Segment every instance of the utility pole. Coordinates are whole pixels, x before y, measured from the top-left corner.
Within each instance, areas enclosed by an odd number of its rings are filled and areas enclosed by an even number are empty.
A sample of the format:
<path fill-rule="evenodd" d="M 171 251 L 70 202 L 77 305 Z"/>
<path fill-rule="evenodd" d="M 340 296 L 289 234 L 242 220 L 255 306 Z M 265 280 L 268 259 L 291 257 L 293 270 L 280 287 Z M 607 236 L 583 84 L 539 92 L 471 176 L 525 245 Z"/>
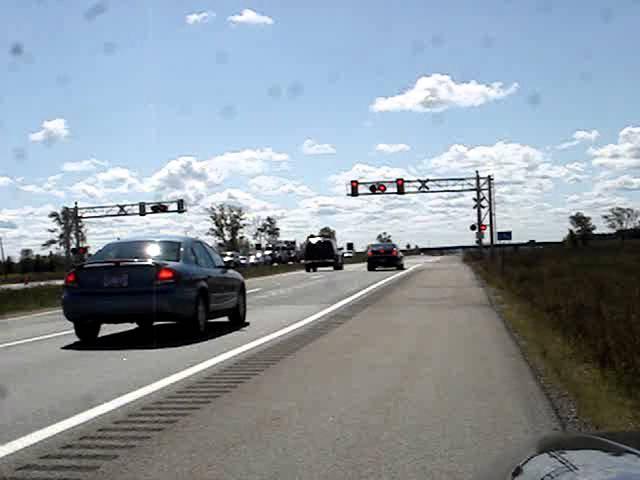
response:
<path fill-rule="evenodd" d="M 483 243 L 482 239 L 483 233 L 480 228 L 482 221 L 481 200 L 482 202 L 482 190 L 481 188 L 479 171 L 476 170 L 476 197 L 478 201 L 477 208 L 477 229 L 476 233 L 477 237 L 477 244 L 480 249 L 483 247 Z"/>
<path fill-rule="evenodd" d="M 489 221 L 490 229 L 490 241 L 491 249 L 493 252 L 495 233 L 494 207 L 493 202 L 493 178 L 490 174 L 487 178 L 488 184 Z"/>
<path fill-rule="evenodd" d="M 8 273 L 7 268 L 5 256 L 2 237 L 0 237 L 0 254 L 2 262 L 4 275 L 5 275 L 5 278 L 8 277 Z"/>
<path fill-rule="evenodd" d="M 81 241 L 81 233 L 79 219 L 78 202 L 77 204 L 77 200 L 74 204 L 74 211 L 73 209 L 74 214 L 73 221 L 74 225 L 75 241 L 76 254 L 74 255 L 76 263 L 82 261 L 82 254 L 80 253 Z"/>

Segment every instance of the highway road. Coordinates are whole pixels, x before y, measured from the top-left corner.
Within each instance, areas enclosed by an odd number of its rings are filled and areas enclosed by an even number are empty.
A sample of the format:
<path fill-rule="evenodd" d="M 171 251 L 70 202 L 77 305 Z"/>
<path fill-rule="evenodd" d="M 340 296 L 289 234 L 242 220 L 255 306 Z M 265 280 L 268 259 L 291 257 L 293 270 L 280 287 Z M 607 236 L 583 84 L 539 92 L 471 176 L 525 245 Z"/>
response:
<path fill-rule="evenodd" d="M 195 339 L 173 324 L 159 324 L 148 337 L 130 325 L 104 327 L 98 343 L 90 347 L 80 347 L 60 311 L 0 321 L 0 478 L 27 479 L 312 478 L 467 478 L 513 443 L 560 428 L 547 401 L 471 271 L 456 257 L 408 257 L 406 271 L 367 272 L 364 265 L 347 265 L 344 271 L 299 272 L 248 280 L 248 325 L 234 331 L 223 321 L 211 321 L 205 338 Z"/>

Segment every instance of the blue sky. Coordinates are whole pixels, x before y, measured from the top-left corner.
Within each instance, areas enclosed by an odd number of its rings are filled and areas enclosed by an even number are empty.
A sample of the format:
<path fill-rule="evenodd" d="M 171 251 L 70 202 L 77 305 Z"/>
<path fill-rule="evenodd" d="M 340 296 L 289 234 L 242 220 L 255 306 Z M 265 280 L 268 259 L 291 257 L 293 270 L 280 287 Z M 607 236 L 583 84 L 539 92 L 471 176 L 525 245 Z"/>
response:
<path fill-rule="evenodd" d="M 454 197 L 416 196 L 400 199 L 387 197 L 366 203 L 341 196 L 339 184 L 354 174 L 364 179 L 388 172 L 437 176 L 480 170 L 506 185 L 499 189 L 499 223 L 513 229 L 516 239 L 555 239 L 565 234 L 567 212 L 581 209 L 597 218 L 608 205 L 637 203 L 640 133 L 636 135 L 640 64 L 635 60 L 640 2 L 517 1 L 402 2 L 402 6 L 380 1 L 354 2 L 329 1 L 308 5 L 304 2 L 158 1 L 67 2 L 59 0 L 3 1 L 0 18 L 4 28 L 4 73 L 0 78 L 0 232 L 12 251 L 43 240 L 47 210 L 77 201 L 84 205 L 182 195 L 190 200 L 190 214 L 179 218 L 89 225 L 90 241 L 102 243 L 114 235 L 163 228 L 184 230 L 201 236 L 206 229 L 201 207 L 212 202 L 233 201 L 243 204 L 251 215 L 275 214 L 280 219 L 286 236 L 300 238 L 324 223 L 336 227 L 342 241 L 369 242 L 380 229 L 391 230 L 398 241 L 422 244 L 470 243 L 468 224 L 473 212 Z M 434 91 L 432 107 L 419 111 L 420 89 L 414 88 L 421 77 Z M 259 24 L 228 19 L 246 9 L 263 16 Z M 321 145 L 322 155 L 305 154 L 302 144 L 309 139 Z M 90 161 L 95 169 L 71 172 L 64 164 Z M 378 144 L 407 145 L 397 153 L 375 152 Z M 381 112 L 372 106 L 380 98 L 387 99 Z M 452 155 L 453 145 L 465 145 L 466 151 Z M 522 188 L 507 183 L 533 178 Z M 186 22 L 189 14 L 199 14 L 200 21 Z M 559 150 L 575 134 L 580 140 Z M 57 120 L 40 133 L 43 122 Z M 225 158 L 225 152 L 245 152 Z"/>

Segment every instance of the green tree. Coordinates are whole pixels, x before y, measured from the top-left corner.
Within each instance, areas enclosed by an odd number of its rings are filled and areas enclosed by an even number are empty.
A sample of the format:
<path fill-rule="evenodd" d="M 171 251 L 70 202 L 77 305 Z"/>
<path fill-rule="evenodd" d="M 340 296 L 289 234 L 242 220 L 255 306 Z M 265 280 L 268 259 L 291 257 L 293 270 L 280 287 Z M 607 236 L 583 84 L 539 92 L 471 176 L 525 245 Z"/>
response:
<path fill-rule="evenodd" d="M 9 274 L 15 273 L 15 264 L 11 256 L 7 256 L 6 260 L 5 261 L 5 271 L 8 275 Z"/>
<path fill-rule="evenodd" d="M 591 217 L 585 215 L 581 212 L 576 212 L 575 214 L 570 216 L 569 219 L 570 223 L 574 230 L 576 235 L 581 239 L 583 245 L 587 245 L 593 233 L 596 229 L 596 225 L 593 225 Z"/>
<path fill-rule="evenodd" d="M 392 238 L 391 235 L 386 232 L 381 232 L 383 233 L 378 234 L 376 238 L 378 243 L 390 243 L 392 242 Z"/>
<path fill-rule="evenodd" d="M 32 249 L 26 248 L 20 251 L 20 273 L 24 274 L 33 272 L 34 262 L 34 254 Z"/>
<path fill-rule="evenodd" d="M 319 231 L 318 235 L 331 238 L 335 240 L 336 238 L 336 231 L 333 229 L 327 226 L 323 227 Z"/>
<path fill-rule="evenodd" d="M 223 244 L 227 250 L 239 250 L 241 234 L 246 224 L 245 219 L 246 212 L 242 207 L 226 204 L 221 204 L 217 206 L 213 205 L 207 209 L 212 225 L 207 233 L 216 239 L 219 243 Z"/>
<path fill-rule="evenodd" d="M 609 210 L 609 213 L 602 216 L 603 219 L 608 228 L 615 231 L 620 238 L 622 243 L 624 244 L 625 239 L 629 230 L 640 228 L 640 210 L 632 208 L 614 207 Z"/>
<path fill-rule="evenodd" d="M 55 236 L 42 244 L 42 248 L 46 249 L 56 245 L 63 252 L 68 263 L 71 256 L 71 248 L 77 244 L 82 245 L 86 243 L 86 228 L 82 219 L 76 219 L 72 209 L 65 207 L 59 211 L 51 211 L 48 216 L 55 226 L 47 231 Z"/>
<path fill-rule="evenodd" d="M 273 243 L 277 242 L 280 236 L 280 229 L 277 224 L 277 219 L 271 216 L 267 216 L 262 223 L 259 228 L 260 233 L 269 243 Z"/>

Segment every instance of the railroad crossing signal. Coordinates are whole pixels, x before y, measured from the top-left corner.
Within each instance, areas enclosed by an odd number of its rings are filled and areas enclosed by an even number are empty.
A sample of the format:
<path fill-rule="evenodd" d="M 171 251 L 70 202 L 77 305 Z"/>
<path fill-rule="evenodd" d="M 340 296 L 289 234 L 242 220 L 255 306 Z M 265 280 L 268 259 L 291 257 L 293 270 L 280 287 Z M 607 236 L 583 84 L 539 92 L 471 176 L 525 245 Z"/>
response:
<path fill-rule="evenodd" d="M 481 224 L 480 227 L 480 231 L 484 232 L 485 231 L 487 230 L 487 225 L 485 224 Z"/>
<path fill-rule="evenodd" d="M 476 197 L 473 198 L 474 204 L 473 209 L 478 209 L 478 208 L 482 209 L 486 208 L 486 206 L 483 202 L 487 201 L 483 194 L 483 196 L 479 199 Z"/>
<path fill-rule="evenodd" d="M 397 194 L 404 195 L 405 193 L 405 183 L 403 178 L 400 178 L 396 179 L 396 190 Z"/>

